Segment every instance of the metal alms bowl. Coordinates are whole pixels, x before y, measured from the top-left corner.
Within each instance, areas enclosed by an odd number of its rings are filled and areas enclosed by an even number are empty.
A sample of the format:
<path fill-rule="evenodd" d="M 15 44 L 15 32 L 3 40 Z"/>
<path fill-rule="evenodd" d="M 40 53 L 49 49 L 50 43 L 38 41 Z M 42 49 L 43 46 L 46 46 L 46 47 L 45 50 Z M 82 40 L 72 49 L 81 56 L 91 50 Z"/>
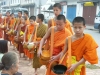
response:
<path fill-rule="evenodd" d="M 66 72 L 67 68 L 66 66 L 58 64 L 59 65 L 55 65 L 52 69 L 52 71 L 56 74 L 64 74 Z"/>

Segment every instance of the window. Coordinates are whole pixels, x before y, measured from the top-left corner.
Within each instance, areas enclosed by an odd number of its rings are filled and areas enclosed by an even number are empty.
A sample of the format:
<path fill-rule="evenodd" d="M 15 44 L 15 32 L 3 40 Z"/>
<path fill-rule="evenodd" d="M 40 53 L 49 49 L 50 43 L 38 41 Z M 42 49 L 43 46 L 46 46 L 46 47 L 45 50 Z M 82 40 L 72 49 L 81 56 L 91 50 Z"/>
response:
<path fill-rule="evenodd" d="M 11 0 L 11 4 L 12 4 L 12 0 Z"/>

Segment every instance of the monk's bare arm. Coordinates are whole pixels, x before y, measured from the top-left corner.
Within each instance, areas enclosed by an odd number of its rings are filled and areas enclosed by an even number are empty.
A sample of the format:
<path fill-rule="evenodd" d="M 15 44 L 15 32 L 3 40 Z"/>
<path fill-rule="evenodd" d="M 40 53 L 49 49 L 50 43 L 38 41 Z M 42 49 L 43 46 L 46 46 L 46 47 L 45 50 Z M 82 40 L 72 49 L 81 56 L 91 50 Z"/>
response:
<path fill-rule="evenodd" d="M 69 70 L 68 71 L 69 73 L 73 71 L 80 65 L 84 63 L 86 62 L 84 61 L 86 61 L 83 57 L 80 61 L 75 64 L 72 64 Z"/>
<path fill-rule="evenodd" d="M 24 36 L 24 42 L 26 42 L 26 35 L 28 28 L 28 26 L 26 26 Z"/>
<path fill-rule="evenodd" d="M 48 30 L 52 25 L 51 24 L 51 20 L 49 20 L 48 23 Z"/>
<path fill-rule="evenodd" d="M 77 65 L 78 66 L 84 63 L 85 63 L 86 60 L 83 58 L 78 62 L 76 63 Z"/>
<path fill-rule="evenodd" d="M 61 59 L 66 52 L 67 52 L 68 46 L 68 37 L 65 42 L 64 50 L 59 54 L 61 54 L 61 58 L 60 56 Z"/>
<path fill-rule="evenodd" d="M 40 43 L 39 50 L 41 50 L 45 42 L 49 37 L 51 34 L 51 28 L 49 28 L 47 32 L 41 40 Z"/>

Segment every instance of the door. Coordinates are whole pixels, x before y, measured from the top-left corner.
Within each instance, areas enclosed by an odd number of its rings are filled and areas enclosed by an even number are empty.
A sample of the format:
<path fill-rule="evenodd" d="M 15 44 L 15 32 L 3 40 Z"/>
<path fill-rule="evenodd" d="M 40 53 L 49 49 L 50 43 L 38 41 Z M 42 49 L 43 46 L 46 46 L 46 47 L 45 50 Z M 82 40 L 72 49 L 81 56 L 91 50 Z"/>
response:
<path fill-rule="evenodd" d="M 87 25 L 94 25 L 94 21 L 96 13 L 96 6 L 84 6 L 83 9 L 83 16 L 85 19 Z"/>
<path fill-rule="evenodd" d="M 76 5 L 69 5 L 67 8 L 67 18 L 71 23 L 73 20 L 76 16 Z"/>

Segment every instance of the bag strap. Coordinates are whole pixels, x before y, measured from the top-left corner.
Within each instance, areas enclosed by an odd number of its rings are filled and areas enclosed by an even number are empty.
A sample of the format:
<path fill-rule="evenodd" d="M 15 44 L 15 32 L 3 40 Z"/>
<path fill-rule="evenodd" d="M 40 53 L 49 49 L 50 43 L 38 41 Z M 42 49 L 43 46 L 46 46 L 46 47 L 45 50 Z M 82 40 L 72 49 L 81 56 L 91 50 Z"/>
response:
<path fill-rule="evenodd" d="M 35 43 L 37 36 L 37 31 L 38 25 L 36 25 L 35 28 L 34 40 Z"/>
<path fill-rule="evenodd" d="M 52 25 L 50 26 L 54 26 L 54 18 L 51 19 Z"/>
<path fill-rule="evenodd" d="M 67 61 L 68 65 L 66 66 L 70 67 L 71 65 L 71 35 L 68 39 L 68 60 Z"/>
<path fill-rule="evenodd" d="M 50 51 L 50 55 L 51 57 L 53 53 L 53 49 L 54 39 L 54 19 L 52 19 L 52 23 L 51 34 L 51 42 Z"/>
<path fill-rule="evenodd" d="M 54 39 L 54 27 L 52 27 L 51 32 L 51 42 L 50 53 L 51 57 L 53 53 L 53 49 Z"/>
<path fill-rule="evenodd" d="M 68 50 L 64 55 L 60 61 L 59 64 L 61 64 L 62 63 L 64 58 L 65 58 L 66 54 L 68 54 L 68 60 L 67 61 L 68 65 L 66 66 L 70 67 L 71 65 L 71 36 L 69 36 L 68 39 Z"/>

